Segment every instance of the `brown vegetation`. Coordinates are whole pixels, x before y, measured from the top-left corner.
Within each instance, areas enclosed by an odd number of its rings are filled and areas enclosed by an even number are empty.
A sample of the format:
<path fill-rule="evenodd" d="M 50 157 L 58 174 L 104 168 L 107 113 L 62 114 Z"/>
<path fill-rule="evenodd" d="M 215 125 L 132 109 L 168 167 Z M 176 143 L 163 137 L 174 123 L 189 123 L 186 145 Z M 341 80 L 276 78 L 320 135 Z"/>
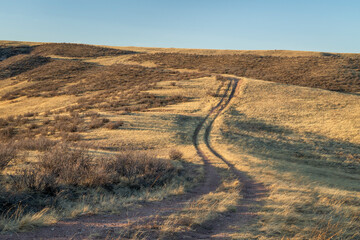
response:
<path fill-rule="evenodd" d="M 17 55 L 22 54 L 28 54 L 30 53 L 32 48 L 29 46 L 24 45 L 20 46 L 12 46 L 0 45 L 0 61 L 7 58 Z"/>
<path fill-rule="evenodd" d="M 128 195 L 134 190 L 164 185 L 180 173 L 178 168 L 168 161 L 159 159 L 151 155 L 132 152 L 124 152 L 124 153 L 107 157 L 96 157 L 90 154 L 86 148 L 72 148 L 68 145 L 63 143 L 46 149 L 38 157 L 38 161 L 30 163 L 25 167 L 18 168 L 15 174 L 11 174 L 7 176 L 7 180 L 0 174 L 0 180 L 6 189 L 4 189 L 0 188 L 0 214 L 9 211 L 14 212 L 18 206 L 19 202 L 23 202 L 24 211 L 28 212 L 46 207 L 56 208 L 58 204 L 64 204 L 64 201 L 75 201 L 83 195 L 87 191 L 91 189 L 100 193 L 105 191 L 110 193 L 115 189 L 129 189 Z M 16 155 L 17 147 L 24 147 L 24 145 L 13 145 L 10 147 L 7 145 L 0 145 L 0 153 L 1 171 Z M 12 188 L 11 194 L 6 190 Z"/>
<path fill-rule="evenodd" d="M 10 143 L 11 144 L 6 144 L 0 143 L 0 171 L 4 169 L 9 163 L 12 160 L 16 157 L 17 152 L 16 148 L 13 147 L 15 146 Z"/>
<path fill-rule="evenodd" d="M 0 80 L 16 76 L 29 70 L 35 69 L 36 68 L 51 61 L 51 59 L 46 57 L 27 55 L 17 55 L 4 60 L 0 62 Z"/>
<path fill-rule="evenodd" d="M 105 124 L 104 128 L 105 127 L 109 129 L 117 129 L 125 124 L 124 123 L 123 121 L 117 121 L 115 122 L 107 122 L 109 123 Z"/>
<path fill-rule="evenodd" d="M 34 47 L 32 54 L 40 55 L 44 56 L 55 55 L 66 57 L 73 57 L 77 58 L 77 57 L 81 58 L 86 57 L 86 58 L 91 57 L 114 56 L 128 54 L 132 54 L 136 53 L 132 51 L 121 50 L 109 48 L 90 45 L 83 44 L 61 43 L 50 43 L 48 44 L 44 44 Z"/>
<path fill-rule="evenodd" d="M 174 149 L 170 151 L 169 156 L 171 160 L 181 160 L 183 156 L 183 153 L 181 151 Z"/>
<path fill-rule="evenodd" d="M 78 95 L 90 92 L 99 91 L 96 96 L 80 98 L 78 106 L 73 106 L 73 109 L 84 109 L 95 108 L 128 111 L 137 111 L 151 107 L 158 107 L 187 100 L 181 96 L 161 97 L 141 92 L 153 88 L 155 83 L 162 81 L 172 81 L 183 80 L 207 76 L 207 74 L 193 73 L 182 73 L 175 71 L 137 66 L 118 64 L 107 66 L 95 66 L 94 64 L 71 60 L 51 60 L 51 62 L 39 67 L 23 73 L 18 76 L 18 81 L 28 81 L 33 84 L 8 92 L 1 97 L 4 100 L 8 100 L 15 99 L 22 96 L 33 97 L 50 97 L 69 94 Z M 66 85 L 71 84 L 71 86 Z"/>
<path fill-rule="evenodd" d="M 302 86 L 319 88 L 336 91 L 349 92 L 360 92 L 360 57 L 347 57 L 335 55 L 311 56 L 292 57 L 264 56 L 246 54 L 240 55 L 201 55 L 189 54 L 167 53 L 156 53 L 154 54 L 143 54 L 132 57 L 132 61 L 144 62 L 145 61 L 152 61 L 161 67 L 184 69 L 197 69 L 203 71 L 215 73 L 226 74 L 277 82 Z"/>

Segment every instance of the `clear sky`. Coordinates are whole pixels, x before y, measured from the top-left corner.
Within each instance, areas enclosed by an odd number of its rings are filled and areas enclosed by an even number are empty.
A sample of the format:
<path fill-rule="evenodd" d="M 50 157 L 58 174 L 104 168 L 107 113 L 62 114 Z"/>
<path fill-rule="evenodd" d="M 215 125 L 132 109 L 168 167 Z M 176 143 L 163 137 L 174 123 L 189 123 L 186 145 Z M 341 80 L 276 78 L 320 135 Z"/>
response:
<path fill-rule="evenodd" d="M 123 46 L 168 47 L 191 48 L 229 49 L 279 49 L 342 52 L 360 52 L 360 0 L 354 0 L 178 0 L 30 0 L 0 0 L 0 40 L 14 40 L 48 42 L 71 42 Z"/>

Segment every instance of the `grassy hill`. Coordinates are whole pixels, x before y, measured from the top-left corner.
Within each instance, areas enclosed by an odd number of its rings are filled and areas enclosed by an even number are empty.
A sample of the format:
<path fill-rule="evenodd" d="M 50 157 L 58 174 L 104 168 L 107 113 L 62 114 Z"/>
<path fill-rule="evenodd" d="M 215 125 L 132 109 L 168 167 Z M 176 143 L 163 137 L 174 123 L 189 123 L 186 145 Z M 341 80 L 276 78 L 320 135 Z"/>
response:
<path fill-rule="evenodd" d="M 360 55 L 293 51 L 249 51 L 115 47 L 79 44 L 0 41 L 0 233 L 0 237 L 9 237 L 10 232 L 32 231 L 19 236 L 36 238 L 57 237 L 33 230 L 37 226 L 54 224 L 54 229 L 61 227 L 55 223 L 67 218 L 82 224 L 80 216 L 98 214 L 119 214 L 118 222 L 129 220 L 129 225 L 121 225 L 108 232 L 96 225 L 102 218 L 93 217 L 94 227 L 82 237 L 145 238 L 213 237 L 243 239 L 357 239 L 360 226 L 360 191 L 359 187 L 360 161 Z M 145 220 L 134 220 L 120 214 L 134 211 Z M 258 187 L 264 194 L 255 195 Z M 150 209 L 158 209 L 152 215 Z M 70 228 L 65 231 L 78 231 Z"/>

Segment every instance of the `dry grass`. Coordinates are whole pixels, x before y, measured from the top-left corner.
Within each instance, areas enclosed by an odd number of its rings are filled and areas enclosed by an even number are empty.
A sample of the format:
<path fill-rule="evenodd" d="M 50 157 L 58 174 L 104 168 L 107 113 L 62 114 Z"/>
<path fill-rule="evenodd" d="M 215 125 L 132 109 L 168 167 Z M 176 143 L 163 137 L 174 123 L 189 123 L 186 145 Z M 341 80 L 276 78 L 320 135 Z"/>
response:
<path fill-rule="evenodd" d="M 18 55 L 9 58 L 0 62 L 0 80 L 1 80 L 15 76 L 25 72 L 36 68 L 51 61 L 50 58 L 38 56 L 24 55 Z"/>
<path fill-rule="evenodd" d="M 113 49 L 109 48 L 102 47 L 90 45 L 81 44 L 61 43 L 49 43 L 47 44 L 42 44 L 33 48 L 31 52 L 33 54 L 46 56 L 53 55 L 61 56 L 65 57 L 86 58 L 92 58 L 106 56 L 113 56 L 129 54 L 133 54 L 136 52 L 130 51 Z"/>
<path fill-rule="evenodd" d="M 7 144 L 0 144 L 0 171 L 2 171 L 9 163 L 11 161 L 15 158 L 16 158 L 17 153 L 17 149 L 15 148 L 13 144 L 9 143 Z"/>
<path fill-rule="evenodd" d="M 168 239 L 169 238 L 175 238 L 181 236 L 181 233 L 201 228 L 206 229 L 211 229 L 214 222 L 213 220 L 219 217 L 222 213 L 235 211 L 241 199 L 241 183 L 238 181 L 233 179 L 229 178 L 225 179 L 220 187 L 214 192 L 205 195 L 194 201 L 189 202 L 185 207 L 178 212 L 171 214 L 161 226 L 161 232 L 162 238 Z"/>
<path fill-rule="evenodd" d="M 16 55 L 25 54 L 29 54 L 31 51 L 31 47 L 27 45 L 23 44 L 21 44 L 17 46 L 11 46 L 8 44 L 3 44 L 3 41 L 0 41 L 0 61 Z"/>
<path fill-rule="evenodd" d="M 359 127 L 356 120 L 360 117 L 358 113 L 359 103 L 358 96 L 331 92 L 322 90 L 311 89 L 253 80 L 244 80 L 239 96 L 226 113 L 222 120 L 216 123 L 216 140 L 214 144 L 216 149 L 221 149 L 227 159 L 231 160 L 239 169 L 246 172 L 258 181 L 265 183 L 268 187 L 269 193 L 262 208 L 258 213 L 261 217 L 259 222 L 251 224 L 232 237 L 236 238 L 249 238 L 256 237 L 262 239 L 354 239 L 359 237 L 357 230 L 360 226 L 359 215 L 360 191 L 358 183 L 360 167 L 359 137 Z M 262 97 L 257 97 L 260 92 Z"/>
<path fill-rule="evenodd" d="M 59 219 L 78 216 L 87 213 L 117 213 L 124 207 L 143 201 L 160 200 L 171 194 L 180 194 L 198 182 L 204 174 L 200 159 L 193 148 L 191 137 L 196 126 L 218 100 L 225 85 L 224 74 L 210 77 L 210 73 L 225 73 L 293 84 L 350 92 L 358 92 L 359 55 L 285 51 L 228 51 L 177 49 L 123 48 L 119 50 L 88 45 L 27 43 L 3 42 L 0 52 L 0 62 L 3 78 L 0 82 L 0 132 L 2 144 L 0 148 L 1 165 L 0 204 L 1 208 L 0 227 L 3 231 L 30 230 L 37 226 L 52 224 Z M 258 211 L 259 221 L 249 223 L 231 237 L 246 239 L 356 239 L 359 226 L 359 127 L 358 122 L 360 109 L 358 95 L 345 94 L 253 80 L 244 80 L 239 96 L 220 121 L 215 122 L 216 135 L 212 135 L 213 144 L 226 158 L 259 182 L 267 184 L 270 193 Z M 215 192 L 190 203 L 185 209 L 173 214 L 162 228 L 164 236 L 208 226 L 225 211 L 231 211 L 240 198 L 238 181 L 223 181 L 223 186 Z M 67 141 L 72 147 L 65 150 L 54 144 Z M 90 146 L 92 152 L 80 150 L 81 145 Z"/>
<path fill-rule="evenodd" d="M 94 205 L 89 209 L 99 212 L 117 211 L 121 208 L 122 204 L 153 197 L 157 198 L 172 194 L 181 186 L 177 183 L 180 179 L 188 176 L 183 174 L 181 164 L 159 159 L 152 155 L 138 152 L 127 152 L 111 156 L 94 156 L 84 149 L 73 149 L 66 145 L 62 144 L 51 148 L 38 155 L 37 161 L 18 166 L 15 172 L 8 171 L 8 176 L 0 175 L 1 184 L 0 211 L 3 215 L 0 219 L 0 231 L 19 230 L 25 230 L 38 225 L 54 223 L 48 219 L 54 220 L 65 217 L 74 216 L 89 211 L 80 207 L 86 204 Z M 6 147 L 6 152 L 2 151 L 1 158 L 6 157 L 4 166 L 15 157 L 15 153 L 11 152 Z M 99 209 L 100 205 L 106 205 L 110 199 L 119 201 L 115 207 L 110 205 L 105 208 Z M 89 196 L 85 200 L 84 196 Z"/>
<path fill-rule="evenodd" d="M 156 53 L 154 54 L 144 54 L 135 56 L 129 60 L 142 62 L 147 61 L 151 61 L 161 67 L 187 69 L 197 69 L 201 71 L 225 74 L 231 74 L 242 77 L 246 77 L 302 86 L 312 87 L 345 92 L 360 92 L 360 87 L 358 83 L 360 78 L 360 69 L 358 68 L 360 61 L 360 56 L 348 57 L 344 57 L 337 55 L 312 56 L 290 57 L 264 56 L 244 54 L 240 55 L 217 55 L 211 56 L 207 55 L 185 54 Z"/>

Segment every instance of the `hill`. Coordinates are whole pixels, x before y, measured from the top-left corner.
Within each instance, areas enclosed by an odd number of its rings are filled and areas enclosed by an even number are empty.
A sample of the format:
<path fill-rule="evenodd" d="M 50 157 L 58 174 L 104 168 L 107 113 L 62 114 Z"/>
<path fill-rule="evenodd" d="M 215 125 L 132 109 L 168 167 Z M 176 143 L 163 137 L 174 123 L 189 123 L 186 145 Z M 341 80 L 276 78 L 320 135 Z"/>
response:
<path fill-rule="evenodd" d="M 80 44 L 0 41 L 0 239 L 25 239 L 68 238 L 75 236 L 80 239 L 98 238 L 151 239 L 215 238 L 226 239 L 357 239 L 360 226 L 360 191 L 359 187 L 360 159 L 360 83 L 359 54 L 350 54 L 272 50 L 266 51 L 180 49 L 100 46 Z"/>

